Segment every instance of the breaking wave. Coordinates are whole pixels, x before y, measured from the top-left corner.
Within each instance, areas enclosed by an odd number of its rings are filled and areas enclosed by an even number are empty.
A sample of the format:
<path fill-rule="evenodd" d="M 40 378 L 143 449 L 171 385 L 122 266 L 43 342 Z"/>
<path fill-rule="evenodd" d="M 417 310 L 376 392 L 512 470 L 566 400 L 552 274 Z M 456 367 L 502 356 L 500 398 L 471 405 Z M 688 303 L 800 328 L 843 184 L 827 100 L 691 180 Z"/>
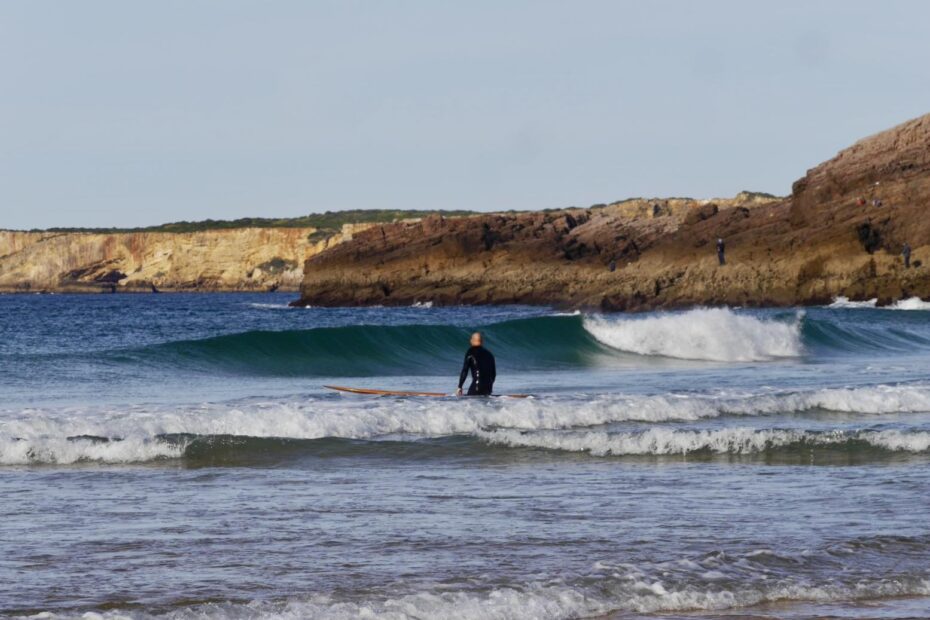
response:
<path fill-rule="evenodd" d="M 803 351 L 801 336 L 801 314 L 792 322 L 762 319 L 752 316 L 738 314 L 728 309 L 697 309 L 685 313 L 661 315 L 642 318 L 609 319 L 601 317 L 589 317 L 584 320 L 585 327 L 598 341 L 613 348 L 642 355 L 654 355 L 686 359 L 728 362 L 748 362 L 800 356 Z"/>
<path fill-rule="evenodd" d="M 930 302 L 922 300 L 918 297 L 911 297 L 911 298 L 900 300 L 894 303 L 890 308 L 897 310 L 930 310 Z"/>
<path fill-rule="evenodd" d="M 480 438 L 484 444 L 558 448 L 557 442 L 573 450 L 599 453 L 672 454 L 723 447 L 735 453 L 806 442 L 811 446 L 835 446 L 841 444 L 896 451 L 925 452 L 926 435 L 888 432 L 855 435 L 791 435 L 789 431 L 773 431 L 767 435 L 744 429 L 705 434 L 662 428 L 644 434 L 617 435 L 593 430 L 578 435 L 578 431 L 617 423 L 652 424 L 692 422 L 726 416 L 762 416 L 820 411 L 867 415 L 930 412 L 930 386 L 879 386 L 862 388 L 740 395 L 700 394 L 560 396 L 521 400 L 376 399 L 340 396 L 271 401 L 247 401 L 176 407 L 163 406 L 90 409 L 29 410 L 0 412 L 0 465 L 145 462 L 181 458 L 215 460 L 217 454 L 228 460 L 256 454 L 299 455 L 351 451 L 370 453 L 388 449 L 377 440 L 405 441 L 444 440 L 418 446 L 425 453 L 441 454 L 462 447 L 461 438 Z M 545 431 L 564 431 L 550 436 Z"/>
<path fill-rule="evenodd" d="M 147 438 L 52 438 L 0 440 L 0 465 L 13 466 L 96 464 L 116 465 L 180 461 L 189 466 L 272 466 L 297 460 L 353 457 L 416 460 L 481 457 L 493 449 L 527 449 L 586 454 L 597 457 L 668 457 L 707 456 L 803 458 L 803 463 L 832 462 L 839 456 L 861 462 L 887 458 L 896 454 L 927 456 L 930 451 L 930 432 L 893 430 L 877 431 L 799 431 L 776 429 L 731 428 L 716 430 L 692 430 L 651 429 L 637 433 L 616 433 L 596 431 L 523 431 L 510 429 L 478 430 L 475 434 L 431 439 L 398 438 L 386 440 L 260 438 L 241 436 L 213 436 L 163 435 Z"/>
<path fill-rule="evenodd" d="M 925 301 L 918 297 L 912 297 L 905 299 L 901 299 L 890 305 L 878 307 L 878 298 L 859 301 L 852 301 L 843 296 L 839 296 L 830 304 L 826 307 L 837 309 L 850 309 L 863 308 L 895 310 L 930 310 L 930 302 Z"/>
<path fill-rule="evenodd" d="M 183 456 L 187 447 L 185 443 L 173 443 L 159 437 L 130 437 L 113 440 L 101 437 L 51 437 L 13 438 L 0 436 L 0 465 L 21 465 L 46 464 L 67 465 L 85 462 L 112 464 L 136 463 L 178 458 Z"/>
<path fill-rule="evenodd" d="M 930 432 L 919 431 L 907 432 L 896 430 L 874 431 L 813 431 L 786 429 L 758 429 L 737 427 L 711 430 L 681 430 L 654 428 L 640 432 L 624 433 L 598 432 L 574 432 L 498 430 L 480 432 L 479 437 L 492 444 L 513 447 L 541 448 L 570 452 L 584 452 L 597 456 L 644 456 L 685 455 L 702 452 L 722 454 L 749 455 L 768 451 L 811 450 L 822 448 L 840 448 L 851 450 L 864 447 L 915 453 L 927 452 L 930 447 Z"/>
<path fill-rule="evenodd" d="M 849 317 L 809 316 L 803 312 L 751 313 L 722 308 L 642 316 L 562 314 L 505 321 L 483 326 L 428 324 L 388 325 L 357 325 L 281 331 L 251 331 L 199 339 L 173 341 L 132 348 L 62 354 L 64 364 L 82 363 L 182 369 L 186 371 L 256 376 L 341 377 L 454 375 L 462 361 L 463 347 L 471 331 L 481 329 L 502 370 L 537 371 L 634 363 L 645 356 L 728 363 L 763 362 L 820 354 L 869 353 L 875 351 L 913 351 L 915 347 L 930 348 L 930 327 L 915 318 L 890 324 Z"/>

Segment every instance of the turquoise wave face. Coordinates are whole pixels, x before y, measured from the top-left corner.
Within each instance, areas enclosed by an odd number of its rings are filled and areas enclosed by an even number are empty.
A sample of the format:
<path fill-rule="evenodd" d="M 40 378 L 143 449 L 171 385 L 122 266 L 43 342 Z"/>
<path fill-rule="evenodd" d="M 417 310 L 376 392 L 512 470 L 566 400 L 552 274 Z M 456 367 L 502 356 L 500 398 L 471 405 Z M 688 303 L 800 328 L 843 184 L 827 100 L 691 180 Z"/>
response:
<path fill-rule="evenodd" d="M 832 353 L 906 352 L 918 349 L 930 348 L 930 331 L 923 316 L 909 317 L 910 320 L 893 321 L 889 320 L 875 321 L 875 313 L 883 313 L 887 317 L 888 311 L 858 311 L 862 316 L 839 315 L 814 319 L 805 317 L 803 321 L 801 334 L 805 346 L 813 352 Z"/>
<path fill-rule="evenodd" d="M 799 312 L 782 312 L 764 318 L 723 309 L 641 316 L 605 316 L 559 315 L 510 320 L 472 328 L 458 325 L 357 325 L 274 331 L 256 330 L 207 338 L 183 340 L 77 355 L 113 364 L 260 376 L 303 377 L 438 376 L 457 372 L 471 332 L 479 328 L 485 335 L 486 343 L 504 370 L 532 371 L 587 367 L 646 358 L 675 358 L 722 363 L 910 351 L 930 347 L 930 331 L 925 323 L 871 322 L 868 317 L 822 314 L 815 318 Z"/>
<path fill-rule="evenodd" d="M 527 372 L 625 365 L 638 366 L 651 359 L 660 364 L 668 358 L 720 364 L 890 355 L 896 357 L 930 349 L 930 313 L 897 312 L 869 309 L 825 309 L 757 312 L 722 309 L 696 309 L 682 312 L 635 315 L 555 315 L 526 317 L 472 325 L 467 322 L 435 323 L 328 325 L 291 329 L 287 327 L 313 315 L 275 311 L 267 329 L 253 329 L 211 336 L 205 327 L 188 336 L 159 342 L 144 342 L 159 335 L 152 330 L 135 335 L 137 344 L 115 337 L 100 338 L 90 350 L 31 352 L 25 346 L 15 353 L 0 355 L 14 372 L 20 372 L 27 379 L 37 368 L 51 376 L 91 375 L 106 380 L 123 372 L 155 381 L 158 373 L 204 373 L 216 375 L 267 377 L 330 377 L 449 376 L 457 373 L 472 330 L 484 331 L 488 348 L 496 355 L 499 367 L 506 372 Z M 170 336 L 172 326 L 166 324 L 157 331 Z M 471 309 L 471 319 L 486 312 Z"/>
<path fill-rule="evenodd" d="M 278 376 L 395 376 L 412 374 L 424 376 L 455 373 L 462 361 L 473 328 L 443 325 L 409 325 L 391 326 L 359 325 L 352 326 L 282 331 L 253 331 L 204 339 L 171 342 L 107 354 L 117 362 L 180 366 L 198 369 L 213 369 L 226 372 Z M 541 370 L 563 367 L 583 367 L 609 351 L 585 330 L 581 316 L 556 316 L 507 321 L 479 328 L 485 335 L 487 347 L 496 354 L 502 368 Z"/>

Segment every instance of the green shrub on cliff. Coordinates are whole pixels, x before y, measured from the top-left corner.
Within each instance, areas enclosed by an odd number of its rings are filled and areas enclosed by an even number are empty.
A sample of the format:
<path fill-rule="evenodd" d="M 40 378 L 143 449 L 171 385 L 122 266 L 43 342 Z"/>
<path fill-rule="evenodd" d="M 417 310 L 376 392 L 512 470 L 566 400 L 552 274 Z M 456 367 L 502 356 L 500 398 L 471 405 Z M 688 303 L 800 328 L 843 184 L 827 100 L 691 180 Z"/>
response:
<path fill-rule="evenodd" d="M 256 266 L 263 272 L 269 274 L 278 275 L 286 271 L 297 267 L 297 262 L 293 260 L 284 259 L 280 257 L 274 257 L 274 258 Z"/>
<path fill-rule="evenodd" d="M 343 224 L 382 222 L 391 222 L 396 220 L 420 218 L 435 214 L 451 217 L 472 215 L 477 212 L 458 210 L 447 211 L 439 210 L 361 209 L 342 211 L 332 211 L 291 218 L 241 218 L 233 220 L 216 220 L 210 219 L 194 222 L 182 221 L 146 227 L 130 228 L 69 228 L 59 227 L 46 229 L 50 232 L 80 232 L 103 233 L 138 232 L 160 232 L 183 233 L 210 230 L 236 229 L 253 227 L 262 228 L 301 228 L 310 227 L 320 229 L 324 237 L 340 230 Z"/>

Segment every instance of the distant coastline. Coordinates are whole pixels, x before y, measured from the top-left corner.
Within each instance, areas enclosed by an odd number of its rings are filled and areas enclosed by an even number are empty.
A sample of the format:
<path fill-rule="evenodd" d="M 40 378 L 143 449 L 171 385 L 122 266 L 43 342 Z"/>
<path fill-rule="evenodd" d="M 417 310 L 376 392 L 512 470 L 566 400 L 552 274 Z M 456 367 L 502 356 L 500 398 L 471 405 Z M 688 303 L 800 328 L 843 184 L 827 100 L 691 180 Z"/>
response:
<path fill-rule="evenodd" d="M 930 200 L 930 115 L 926 115 L 860 141 L 807 172 L 786 199 L 746 192 L 727 200 L 652 199 L 546 212 L 487 214 L 457 219 L 434 216 L 419 221 L 378 225 L 307 259 L 298 305 L 368 305 L 530 303 L 605 310 L 644 310 L 702 305 L 759 306 L 820 305 L 842 296 L 853 301 L 876 299 L 880 306 L 911 297 L 930 298 L 930 222 L 925 213 Z M 717 239 L 724 240 L 726 265 L 718 264 Z M 902 254 L 906 243 L 911 250 L 911 264 L 906 268 Z"/>
<path fill-rule="evenodd" d="M 747 191 L 728 199 L 636 198 L 578 208 L 502 212 L 362 210 L 324 213 L 289 219 L 249 218 L 227 221 L 179 222 L 138 229 L 52 229 L 44 231 L 0 231 L 0 292 L 158 292 L 300 291 L 294 305 L 354 306 L 429 303 L 437 305 L 522 303 L 610 311 L 633 311 L 703 305 L 758 306 L 821 305 L 840 297 L 855 301 L 876 299 L 879 306 L 910 298 L 930 299 L 930 223 L 924 213 L 930 198 L 930 114 L 862 140 L 812 169 L 793 185 L 790 197 Z M 726 245 L 726 265 L 719 265 L 715 249 L 718 238 Z M 906 268 L 901 254 L 906 244 L 911 250 L 911 264 Z"/>
<path fill-rule="evenodd" d="M 91 293 L 131 292 L 136 293 L 167 292 L 298 291 L 306 259 L 377 223 L 414 219 L 439 213 L 435 211 L 397 210 L 353 210 L 315 214 L 294 218 L 247 218 L 225 221 L 178 222 L 142 228 L 56 228 L 26 231 L 0 230 L 0 293 L 42 292 Z M 471 214 L 464 211 L 441 212 L 446 218 Z"/>

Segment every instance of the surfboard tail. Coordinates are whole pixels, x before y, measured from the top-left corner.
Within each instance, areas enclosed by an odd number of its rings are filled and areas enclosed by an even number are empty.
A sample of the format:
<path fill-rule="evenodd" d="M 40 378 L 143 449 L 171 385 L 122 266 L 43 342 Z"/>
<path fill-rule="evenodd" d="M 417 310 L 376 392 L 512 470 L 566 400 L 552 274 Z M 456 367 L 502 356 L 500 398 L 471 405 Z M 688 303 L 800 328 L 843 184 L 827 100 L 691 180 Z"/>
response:
<path fill-rule="evenodd" d="M 446 397 L 451 396 L 451 394 L 435 392 L 403 391 L 348 387 L 344 386 L 324 385 L 324 388 L 347 393 L 370 395 L 393 396 L 424 397 Z"/>

